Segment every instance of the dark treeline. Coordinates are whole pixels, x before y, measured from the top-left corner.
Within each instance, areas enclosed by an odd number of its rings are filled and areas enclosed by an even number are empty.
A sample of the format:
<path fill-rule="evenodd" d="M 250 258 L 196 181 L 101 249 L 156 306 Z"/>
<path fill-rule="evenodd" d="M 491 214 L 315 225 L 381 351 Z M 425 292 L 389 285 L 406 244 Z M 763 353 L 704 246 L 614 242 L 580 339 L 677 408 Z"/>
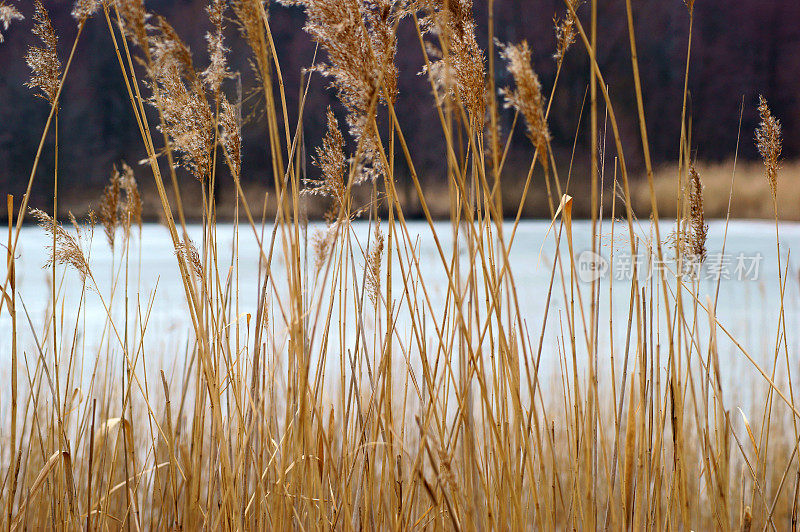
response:
<path fill-rule="evenodd" d="M 732 157 L 736 145 L 740 106 L 744 102 L 740 157 L 757 157 L 751 137 L 757 121 L 756 95 L 763 93 L 784 124 L 784 157 L 791 158 L 800 154 L 800 3 L 795 0 L 743 0 L 725 3 L 698 0 L 695 9 L 689 83 L 692 150 L 696 159 L 719 160 Z M 107 179 L 114 164 L 122 160 L 136 163 L 145 156 L 105 20 L 102 15 L 89 22 L 81 39 L 65 88 L 59 115 L 59 171 L 66 190 L 95 190 Z M 633 2 L 651 152 L 657 163 L 677 158 L 689 21 L 687 10 L 681 0 L 641 0 Z M 0 53 L 0 192 L 22 195 L 49 107 L 24 86 L 30 74 L 23 57 L 31 41 L 31 5 L 18 1 L 26 20 L 9 28 Z M 411 18 L 402 21 L 397 58 L 400 75 L 397 107 L 418 170 L 428 183 L 444 181 L 445 156 L 428 83 L 419 73 L 424 62 Z M 601 35 L 598 59 L 611 92 L 626 152 L 634 171 L 641 169 L 639 131 L 633 88 L 624 0 L 599 3 Z M 553 17 L 564 15 L 564 3 L 556 0 L 498 0 L 494 2 L 495 37 L 507 43 L 527 39 L 534 53 L 534 66 L 548 95 L 555 77 Z M 241 72 L 245 118 L 243 179 L 250 183 L 272 185 L 265 119 L 248 111 L 260 97 L 245 45 L 240 41 L 235 21 L 226 24 L 232 69 Z M 301 77 L 313 61 L 315 45 L 302 30 L 304 15 L 301 9 L 269 4 L 270 20 L 285 82 L 292 130 L 296 123 Z M 569 156 L 587 86 L 588 56 L 579 40 L 568 52 L 549 122 L 555 149 Z M 146 5 L 151 12 L 165 15 L 192 49 L 199 69 L 207 65 L 205 34 L 209 29 L 204 0 L 150 0 Z M 311 154 L 325 130 L 325 108 L 330 105 L 338 113 L 342 110 L 325 80 L 313 72 L 303 123 L 306 153 Z M 76 31 L 68 0 L 48 0 L 47 5 L 59 35 L 62 63 L 66 61 Z M 33 205 L 42 205 L 52 193 L 53 139 L 51 133 L 33 191 Z M 509 157 L 510 173 L 525 174 L 532 151 L 524 135 L 516 134 Z M 585 178 L 588 133 L 586 126 L 579 131 L 575 179 Z M 487 48 L 488 3 L 480 0 L 474 6 L 482 47 Z M 498 88 L 510 83 L 501 61 L 496 56 Z M 502 116 L 502 134 L 507 135 L 513 115 Z M 578 12 L 584 22 L 589 16 L 586 4 Z M 146 170 L 139 171 L 146 187 Z"/>

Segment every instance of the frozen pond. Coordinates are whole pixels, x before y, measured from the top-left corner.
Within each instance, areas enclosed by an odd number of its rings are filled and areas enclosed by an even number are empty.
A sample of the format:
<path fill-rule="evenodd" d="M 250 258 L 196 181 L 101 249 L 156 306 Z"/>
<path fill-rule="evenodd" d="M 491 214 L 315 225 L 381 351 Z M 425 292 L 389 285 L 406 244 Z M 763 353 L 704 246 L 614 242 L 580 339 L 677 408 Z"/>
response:
<path fill-rule="evenodd" d="M 778 267 L 774 223 L 757 221 L 734 221 L 729 226 L 725 254 L 721 254 L 725 225 L 723 221 L 710 222 L 707 260 L 698 274 L 699 298 L 704 304 L 715 297 L 717 278 L 721 278 L 717 311 L 719 321 L 759 362 L 768 359 L 776 340 L 779 308 Z M 129 312 L 140 314 L 147 323 L 144 346 L 149 366 L 171 367 L 175 360 L 182 360 L 192 337 L 184 293 L 169 233 L 162 225 L 150 224 L 143 228 L 140 266 L 138 230 L 132 238 L 128 280 Z M 534 345 L 538 343 L 555 249 L 556 228 L 548 232 L 549 221 L 522 221 L 518 228 L 510 257 L 522 320 Z M 627 224 L 615 223 L 614 246 L 611 241 L 611 225 L 607 220 L 602 226 L 598 274 L 600 278 L 599 357 L 601 366 L 609 354 L 609 283 L 613 283 L 614 350 L 619 359 L 623 349 L 628 318 L 633 262 L 626 239 Z M 38 226 L 23 227 L 17 254 L 17 290 L 21 349 L 35 357 L 35 345 L 22 303 L 41 340 L 48 313 L 50 269 L 45 269 L 49 237 Z M 77 353 L 98 353 L 98 346 L 107 340 L 105 308 L 97 294 L 86 290 L 81 315 L 74 315 L 82 294 L 80 278 L 75 272 L 59 266 L 59 317 L 64 341 L 72 342 Z M 449 284 L 429 227 L 425 222 L 412 222 L 407 226 L 418 257 L 434 316 L 439 319 Z M 789 352 L 797 362 L 800 321 L 800 296 L 795 250 L 800 250 L 800 225 L 785 223 L 780 226 L 783 268 L 789 255 L 785 303 Z M 242 227 L 239 236 L 238 284 L 239 316 L 255 315 L 260 278 L 259 251 L 250 228 Z M 89 253 L 92 271 L 106 300 L 113 274 L 118 276 L 120 285 L 111 304 L 115 320 L 121 320 L 124 312 L 124 274 L 98 227 Z M 560 274 L 557 269 L 544 342 L 543 367 L 558 365 L 557 345 L 566 324 L 567 305 Z M 716 331 L 727 378 L 736 379 L 756 373 L 721 330 Z M 573 224 L 573 250 L 581 266 L 589 259 L 591 223 L 582 221 Z M 234 232 L 232 224 L 217 227 L 222 275 L 228 273 Z M 396 327 L 408 346 L 407 306 L 403 312 L 402 285 L 399 267 L 394 276 L 393 296 L 401 308 Z M 9 361 L 11 321 L 5 307 L 0 318 L 0 361 Z M 277 244 L 273 271 L 277 299 L 287 287 L 282 248 Z M 453 248 L 453 231 L 448 221 L 436 224 L 436 231 L 448 260 Z M 594 272 L 581 270 L 577 277 L 586 314 L 591 293 L 585 277 Z M 370 231 L 366 222 L 355 222 L 353 232 L 361 246 L 366 246 Z M 708 318 L 700 308 L 698 322 L 701 338 L 707 338 Z M 643 225 L 636 228 L 644 248 L 651 228 Z M 193 225 L 189 232 L 194 242 L 202 242 L 202 228 Z M 647 260 L 639 257 L 640 278 L 646 277 Z M 465 245 L 461 247 L 462 269 L 468 257 Z M 662 240 L 673 224 L 663 222 Z M 660 297 L 660 285 L 654 286 L 652 297 Z M 308 237 L 321 225 L 309 224 Z M 566 244 L 562 244 L 561 257 L 568 258 Z M 234 267 L 231 271 L 234 288 L 237 284 Z M 507 240 L 512 226 L 503 229 Z M 352 331 L 345 343 L 356 340 Z M 73 339 L 71 332 L 77 328 L 81 332 Z M 651 297 L 651 287 L 646 284 L 646 295 Z M 658 323 L 663 334 L 663 314 Z M 662 349 L 668 340 L 659 338 Z M 5 278 L 5 260 L 0 273 Z M 270 226 L 263 232 L 268 239 Z M 579 339 L 583 335 L 579 320 Z"/>

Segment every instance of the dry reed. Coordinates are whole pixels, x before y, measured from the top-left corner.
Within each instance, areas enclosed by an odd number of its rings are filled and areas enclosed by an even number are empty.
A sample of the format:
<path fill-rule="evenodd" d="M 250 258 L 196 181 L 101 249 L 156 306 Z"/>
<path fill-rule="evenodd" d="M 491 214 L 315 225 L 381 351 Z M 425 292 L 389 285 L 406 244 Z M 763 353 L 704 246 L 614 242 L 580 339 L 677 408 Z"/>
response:
<path fill-rule="evenodd" d="M 150 167 L 136 173 L 154 181 L 172 248 L 185 305 L 171 307 L 189 329 L 163 335 L 150 332 L 153 303 L 139 259 L 150 252 L 142 224 L 142 199 L 133 169 L 124 162 L 114 169 L 98 206 L 106 241 L 92 244 L 94 222 L 63 225 L 42 210 L 29 211 L 50 240 L 48 302 L 42 314 L 27 311 L 25 285 L 17 279 L 13 203 L 10 197 L 7 265 L 0 315 L 12 333 L 0 339 L 0 352 L 12 359 L 8 430 L 0 440 L 0 523 L 4 529 L 170 530 L 363 529 L 487 530 L 492 529 L 784 529 L 798 521 L 797 417 L 783 295 L 780 304 L 777 342 L 760 353 L 751 350 L 718 315 L 705 286 L 636 264 L 624 285 L 602 278 L 581 282 L 571 196 L 586 194 L 554 166 L 547 112 L 559 77 L 546 95 L 533 68 L 527 43 L 499 47 L 514 85 L 495 92 L 494 58 L 479 47 L 471 0 L 288 0 L 306 11 L 306 30 L 327 56 L 307 72 L 325 77 L 338 97 L 345 132 L 329 107 L 326 134 L 310 158 L 303 149 L 304 94 L 293 130 L 267 8 L 262 0 L 209 0 L 206 69 L 198 70 L 192 53 L 165 18 L 149 14 L 142 0 L 77 1 L 73 13 L 81 29 L 101 9 L 122 72 Z M 590 57 L 593 131 L 601 96 L 615 140 L 626 229 L 620 229 L 618 198 L 594 198 L 592 249 L 602 250 L 605 224 L 634 251 L 661 245 L 657 224 L 667 196 L 681 223 L 682 252 L 702 263 L 708 254 L 708 215 L 718 211 L 720 172 L 680 159 L 687 181 L 676 191 L 674 177 L 654 180 L 637 201 L 653 214 L 652 234 L 639 234 L 612 99 L 592 50 L 595 34 L 576 14 L 580 1 L 565 0 L 567 15 L 556 23 L 556 61 L 578 40 Z M 400 23 L 412 24 L 437 108 L 447 165 L 451 225 L 436 225 L 394 105 L 400 97 L 395 56 Z M 504 166 L 500 117 L 502 102 L 523 116 L 533 155 L 519 210 L 532 187 L 544 187 L 555 214 L 548 235 L 556 251 L 536 268 L 547 268 L 549 284 L 541 289 L 524 284 L 509 259 L 513 248 L 536 245 L 517 238 L 519 214 L 508 231 L 497 200 Z M 267 194 L 259 206 L 242 191 L 242 98 L 229 99 L 226 33 L 228 6 L 252 55 L 255 87 L 263 93 L 277 214 L 271 227 L 265 219 Z M 33 92 L 56 108 L 63 75 L 55 32 L 41 0 L 35 0 L 34 33 L 42 43 L 27 52 Z M 763 195 L 771 194 L 779 246 L 777 176 L 781 151 L 780 123 L 761 98 L 756 142 L 764 160 Z M 175 168 L 171 168 L 175 197 L 166 194 L 160 156 L 173 166 L 173 149 L 201 200 L 197 244 L 187 235 Z M 401 157 L 425 216 L 429 247 L 424 249 L 395 189 Z M 231 178 L 237 190 L 234 225 L 216 225 L 214 183 Z M 731 345 L 752 402 L 724 376 L 723 339 Z M 92 268 L 97 246 L 111 247 L 111 283 L 99 282 Z M 305 204 L 318 201 L 329 207 L 325 226 L 307 227 Z M 632 24 L 628 19 L 645 157 L 650 171 Z M 245 281 L 244 246 L 256 246 L 259 266 L 254 286 Z M 0 28 L 22 18 L 14 8 L 0 0 Z M 369 201 L 356 205 L 353 186 L 365 182 Z M 602 322 L 600 308 L 619 306 L 629 309 Z M 525 314 L 532 305 L 543 318 L 535 331 Z M 532 179 L 537 163 L 549 170 L 542 185 Z M 161 128 L 165 145 L 158 149 L 151 133 Z M 75 274 L 82 282 L 76 291 L 63 289 Z M 606 179 L 595 149 L 591 166 Z M 147 103 L 158 112 L 158 123 L 151 126 Z M 788 278 L 779 261 L 781 295 Z M 216 175 L 222 157 L 231 175 Z M 15 221 L 23 223 L 28 195 Z M 611 202 L 611 221 L 599 221 Z M 103 314 L 89 311 L 99 301 Z"/>
<path fill-rule="evenodd" d="M 49 103 L 53 104 L 59 85 L 61 73 L 61 63 L 58 57 L 57 46 L 57 37 L 48 13 L 40 0 L 34 0 L 35 11 L 34 20 L 36 24 L 33 31 L 42 42 L 43 47 L 31 46 L 25 58 L 33 74 L 27 86 L 33 89 L 37 89 L 41 92 L 40 96 L 46 99 Z"/>

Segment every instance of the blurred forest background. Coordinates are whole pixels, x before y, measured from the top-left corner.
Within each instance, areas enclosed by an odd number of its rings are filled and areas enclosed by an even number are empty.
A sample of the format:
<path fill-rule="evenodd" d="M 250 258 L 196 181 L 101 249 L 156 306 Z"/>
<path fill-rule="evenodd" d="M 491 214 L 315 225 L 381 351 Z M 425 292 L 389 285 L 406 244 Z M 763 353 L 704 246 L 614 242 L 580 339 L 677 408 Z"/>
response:
<path fill-rule="evenodd" d="M 752 133 L 757 124 L 756 95 L 764 94 L 784 127 L 784 159 L 800 155 L 800 4 L 797 0 L 744 0 L 721 2 L 696 1 L 689 83 L 692 156 L 705 164 L 731 161 L 736 149 L 740 107 L 744 105 L 739 156 L 747 161 L 757 159 Z M 115 164 L 126 161 L 134 165 L 145 192 L 151 183 L 148 168 L 136 165 L 145 155 L 105 22 L 101 15 L 88 22 L 65 87 L 59 117 L 60 149 L 59 172 L 65 208 L 84 212 L 99 195 Z M 655 162 L 664 166 L 677 159 L 689 18 L 681 0 L 635 0 L 634 11 L 650 144 Z M 0 48 L 0 193 L 22 196 L 49 106 L 24 86 L 30 74 L 23 57 L 34 36 L 30 34 L 32 7 L 26 0 L 15 3 L 27 19 L 10 27 Z M 417 167 L 427 187 L 441 187 L 444 206 L 433 208 L 442 216 L 446 210 L 445 156 L 429 85 L 419 74 L 423 61 L 411 19 L 401 22 L 397 59 L 400 93 L 396 106 Z M 642 176 L 641 148 L 633 87 L 624 0 L 600 2 L 599 15 L 600 36 L 598 59 L 610 88 L 630 166 L 636 175 Z M 527 39 L 534 53 L 534 66 L 548 95 L 555 75 L 553 18 L 565 12 L 562 0 L 496 0 L 493 5 L 497 39 L 506 43 Z M 265 119 L 249 112 L 259 97 L 248 54 L 232 19 L 226 27 L 232 69 L 241 72 L 244 118 L 243 179 L 256 199 L 273 188 Z M 569 50 L 549 121 L 556 157 L 564 180 L 587 87 L 589 62 L 580 41 Z M 311 66 L 316 46 L 302 30 L 305 16 L 301 9 L 270 3 L 269 14 L 286 87 L 292 130 L 296 121 L 302 72 Z M 148 0 L 148 11 L 166 16 L 190 46 L 201 69 L 208 63 L 204 36 L 209 28 L 205 0 Z M 330 105 L 340 115 L 341 107 L 324 79 L 313 73 L 304 119 L 304 139 L 307 161 L 324 133 L 326 107 Z M 504 198 L 517 199 L 533 150 L 519 128 L 511 148 L 503 189 Z M 47 0 L 57 33 L 63 62 L 76 33 L 69 0 Z M 52 133 L 33 189 L 32 205 L 46 208 L 52 200 Z M 578 133 L 572 187 L 587 181 L 589 126 L 585 119 Z M 479 25 L 479 42 L 486 50 L 489 1 L 477 0 L 473 6 Z M 524 212 L 530 216 L 548 216 L 540 180 Z M 414 193 L 404 184 L 400 167 L 398 188 L 405 191 L 408 214 L 415 215 Z M 497 60 L 497 87 L 511 83 L 501 61 Z M 231 183 L 222 183 L 219 199 L 234 203 Z M 502 135 L 507 135 L 513 116 L 510 111 L 502 117 Z M 195 188 L 190 177 L 182 175 L 182 187 Z M 577 13 L 585 21 L 589 11 L 585 4 Z M 585 212 L 585 203 L 576 197 L 577 210 Z"/>

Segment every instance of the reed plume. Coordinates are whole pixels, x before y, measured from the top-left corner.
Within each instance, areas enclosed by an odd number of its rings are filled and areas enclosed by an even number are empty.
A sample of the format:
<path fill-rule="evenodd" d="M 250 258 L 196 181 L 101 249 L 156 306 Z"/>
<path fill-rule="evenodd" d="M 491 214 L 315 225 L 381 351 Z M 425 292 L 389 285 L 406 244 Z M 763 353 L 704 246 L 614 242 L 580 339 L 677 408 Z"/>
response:
<path fill-rule="evenodd" d="M 101 7 L 101 3 L 100 0 L 76 0 L 71 11 L 71 15 L 79 24 L 83 24 L 86 20 L 98 12 Z"/>
<path fill-rule="evenodd" d="M 327 258 L 328 239 L 327 236 L 328 232 L 322 229 L 318 229 L 313 232 L 311 241 L 314 259 L 315 271 L 320 271 Z"/>
<path fill-rule="evenodd" d="M 120 175 L 118 169 L 115 168 L 104 190 L 99 209 L 99 219 L 103 227 L 109 245 L 113 250 L 115 243 L 116 228 L 119 223 L 120 187 Z"/>
<path fill-rule="evenodd" d="M 773 199 L 777 199 L 777 177 L 780 166 L 780 159 L 782 148 L 782 129 L 780 120 L 774 117 L 765 98 L 760 94 L 758 109 L 761 121 L 755 135 L 756 139 L 756 144 L 765 166 L 765 175 L 769 184 Z"/>
<path fill-rule="evenodd" d="M 379 159 L 379 137 L 372 124 L 375 117 L 375 110 L 371 108 L 374 97 L 378 97 L 383 102 L 394 101 L 397 93 L 397 70 L 394 60 L 397 45 L 394 29 L 395 23 L 407 13 L 402 2 L 398 0 L 284 0 L 283 4 L 304 6 L 307 18 L 304 30 L 327 51 L 328 62 L 317 65 L 314 69 L 329 78 L 348 114 L 346 120 L 351 135 L 361 145 L 361 153 L 357 162 L 359 171 L 353 180 L 356 184 L 379 177 L 384 170 Z"/>
<path fill-rule="evenodd" d="M 219 122 L 221 128 L 220 135 L 221 144 L 227 155 L 226 160 L 232 175 L 236 179 L 240 178 L 241 172 L 242 142 L 241 135 L 241 119 L 239 107 L 231 104 L 227 97 L 223 96 L 221 102 Z"/>
<path fill-rule="evenodd" d="M 149 15 L 145 9 L 143 0 L 117 0 L 114 5 L 120 16 L 125 34 L 135 45 L 142 49 L 147 49 L 148 44 L 147 31 L 147 22 Z"/>
<path fill-rule="evenodd" d="M 472 0 L 420 0 L 420 6 L 428 15 L 421 20 L 423 30 L 439 36 L 445 49 L 439 62 L 431 64 L 430 75 L 453 75 L 455 80 L 454 93 L 468 112 L 477 130 L 483 127 L 486 97 L 485 70 L 484 66 L 485 60 L 483 52 L 477 43 L 475 32 L 476 28 L 472 12 Z M 442 81 L 438 80 L 439 84 L 446 85 Z"/>
<path fill-rule="evenodd" d="M 331 247 L 338 232 L 339 226 L 339 222 L 333 221 L 328 223 L 324 229 L 316 229 L 312 235 L 312 247 L 314 255 L 316 271 L 320 271 L 327 260 L 330 252 Z"/>
<path fill-rule="evenodd" d="M 346 191 L 345 178 L 347 167 L 347 161 L 344 151 L 344 139 L 337 120 L 332 110 L 328 106 L 327 113 L 327 131 L 323 141 L 323 145 L 316 148 L 316 156 L 312 157 L 313 164 L 319 168 L 322 176 L 318 179 L 304 179 L 305 189 L 301 192 L 306 195 L 317 195 L 329 198 L 333 201 L 325 214 L 326 228 L 315 231 L 312 238 L 312 243 L 315 259 L 315 267 L 318 272 L 327 259 L 329 251 L 338 231 L 339 225 L 342 219 Z"/>
<path fill-rule="evenodd" d="M 693 261 L 700 263 L 704 261 L 707 255 L 706 241 L 707 241 L 708 226 L 705 222 L 703 195 L 703 186 L 701 182 L 700 177 L 694 166 L 690 164 L 689 171 L 688 188 L 689 210 L 689 231 L 687 231 L 686 240 L 687 250 Z"/>
<path fill-rule="evenodd" d="M 424 66 L 419 75 L 427 75 L 432 82 L 436 90 L 437 104 L 442 105 L 446 100 L 457 98 L 457 83 L 455 70 L 449 61 L 444 61 L 441 49 L 427 40 L 425 44 L 426 53 L 431 61 L 429 65 Z"/>
<path fill-rule="evenodd" d="M 209 90 L 214 94 L 218 94 L 221 89 L 223 81 L 231 76 L 227 63 L 227 54 L 228 50 L 224 43 L 224 16 L 226 4 L 223 0 L 212 0 L 206 9 L 211 23 L 214 29 L 206 34 L 206 38 L 210 62 L 209 66 L 200 75 Z"/>
<path fill-rule="evenodd" d="M 34 17 L 35 24 L 33 32 L 42 42 L 43 46 L 31 46 L 26 54 L 25 59 L 32 72 L 31 80 L 25 84 L 30 88 L 41 91 L 36 95 L 45 99 L 52 105 L 57 94 L 61 75 L 61 63 L 58 57 L 57 48 L 58 40 L 49 15 L 41 0 L 34 0 Z"/>
<path fill-rule="evenodd" d="M 4 2 L 0 1 L 0 26 L 3 29 L 0 32 L 0 44 L 4 41 L 3 31 L 7 31 L 11 23 L 16 20 L 24 20 L 24 16 L 18 11 L 16 7 L 9 5 Z"/>
<path fill-rule="evenodd" d="M 126 232 L 129 231 L 131 224 L 136 224 L 141 230 L 142 224 L 142 202 L 133 168 L 126 163 L 122 161 L 119 177 L 120 186 L 125 193 L 125 202 L 121 205 Z"/>
<path fill-rule="evenodd" d="M 215 137 L 214 117 L 205 94 L 202 83 L 195 70 L 189 49 L 165 19 L 158 17 L 158 33 L 151 38 L 151 53 L 154 60 L 154 67 L 153 77 L 155 81 L 151 103 L 162 111 L 166 131 L 180 157 L 182 166 L 199 180 L 203 181 L 210 175 Z"/>
<path fill-rule="evenodd" d="M 327 131 L 322 146 L 316 148 L 316 155 L 313 159 L 313 164 L 319 168 L 322 175 L 320 179 L 305 179 L 304 183 L 307 188 L 303 192 L 307 194 L 319 195 L 332 198 L 338 206 L 343 202 L 345 191 L 344 175 L 348 164 L 343 150 L 344 140 L 337 120 L 329 106 L 327 112 Z"/>
<path fill-rule="evenodd" d="M 89 264 L 80 243 L 82 235 L 80 227 L 71 212 L 70 219 L 77 235 L 71 234 L 63 228 L 62 224 L 56 221 L 48 214 L 38 209 L 31 209 L 30 214 L 49 235 L 55 237 L 55 250 L 52 244 L 48 245 L 49 253 L 44 268 L 49 268 L 55 263 L 71 266 L 77 271 L 83 282 L 90 274 Z"/>
<path fill-rule="evenodd" d="M 575 42 L 577 34 L 575 29 L 576 21 L 573 12 L 578 10 L 583 0 L 570 0 L 569 3 L 570 8 L 562 19 L 554 19 L 556 42 L 556 52 L 553 57 L 556 61 L 561 62 L 570 46 Z"/>
<path fill-rule="evenodd" d="M 190 266 L 199 279 L 202 277 L 202 264 L 198 250 L 192 239 L 187 236 L 183 240 L 178 242 L 175 251 L 176 255 L 183 259 L 189 268 Z"/>
<path fill-rule="evenodd" d="M 237 18 L 237 22 L 239 26 L 240 33 L 252 50 L 258 66 L 255 73 L 259 76 L 265 75 L 269 70 L 269 65 L 268 60 L 269 54 L 266 41 L 264 37 L 264 27 L 261 16 L 261 10 L 258 3 L 262 0 L 231 0 L 231 6 Z"/>
<path fill-rule="evenodd" d="M 380 220 L 375 225 L 373 240 L 368 250 L 366 261 L 366 289 L 372 303 L 376 305 L 380 295 L 381 277 L 381 266 L 384 248 L 384 236 L 380 228 Z"/>
<path fill-rule="evenodd" d="M 509 44 L 505 45 L 500 44 L 501 57 L 507 62 L 507 67 L 514 79 L 516 89 L 506 87 L 500 90 L 505 100 L 505 107 L 515 109 L 523 115 L 527 124 L 527 135 L 533 146 L 537 149 L 543 165 L 547 165 L 547 145 L 550 140 L 550 135 L 544 114 L 544 101 L 539 80 L 531 65 L 531 50 L 525 40 L 516 45 Z"/>
<path fill-rule="evenodd" d="M 381 97 L 394 103 L 398 94 L 397 82 L 398 70 L 395 61 L 395 57 L 397 49 L 397 41 L 395 27 L 398 21 L 408 14 L 408 10 L 405 0 L 363 0 L 362 8 L 365 23 L 370 36 L 370 42 L 376 65 L 383 74 L 382 84 L 383 90 Z"/>
<path fill-rule="evenodd" d="M 142 202 L 133 170 L 127 163 L 122 162 L 121 167 L 115 166 L 103 193 L 99 208 L 99 220 L 103 227 L 109 246 L 113 249 L 115 244 L 116 227 L 121 226 L 127 236 L 133 223 L 141 229 L 142 223 Z M 122 192 L 125 196 L 123 202 Z"/>
<path fill-rule="evenodd" d="M 191 52 L 188 46 L 179 36 L 175 30 L 164 17 L 156 16 L 156 21 L 154 25 L 154 33 L 149 40 L 150 50 L 156 69 L 162 68 L 166 65 L 174 65 L 179 71 L 182 76 L 185 76 L 190 84 L 200 84 L 200 80 L 196 73 L 194 66 Z"/>

